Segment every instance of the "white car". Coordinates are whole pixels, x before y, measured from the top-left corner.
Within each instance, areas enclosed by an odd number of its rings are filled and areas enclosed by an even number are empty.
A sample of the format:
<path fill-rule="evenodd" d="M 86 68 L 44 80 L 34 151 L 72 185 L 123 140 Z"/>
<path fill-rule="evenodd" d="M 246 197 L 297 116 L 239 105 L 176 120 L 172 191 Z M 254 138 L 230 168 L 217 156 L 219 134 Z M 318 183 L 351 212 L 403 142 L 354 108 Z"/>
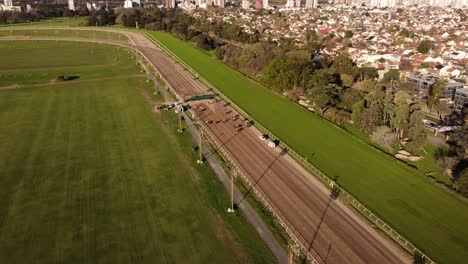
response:
<path fill-rule="evenodd" d="M 268 146 L 272 148 L 278 147 L 277 146 L 276 142 L 272 141 L 270 141 L 269 143 L 268 141 Z"/>
<path fill-rule="evenodd" d="M 263 141 L 267 140 L 268 139 L 268 135 L 264 134 L 260 135 L 259 138 Z"/>

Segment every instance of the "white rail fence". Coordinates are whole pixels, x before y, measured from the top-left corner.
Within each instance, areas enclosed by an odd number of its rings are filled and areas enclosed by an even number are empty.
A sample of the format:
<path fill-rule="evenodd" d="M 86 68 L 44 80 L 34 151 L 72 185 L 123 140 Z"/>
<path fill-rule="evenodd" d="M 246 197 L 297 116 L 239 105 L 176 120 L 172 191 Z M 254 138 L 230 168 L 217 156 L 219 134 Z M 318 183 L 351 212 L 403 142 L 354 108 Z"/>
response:
<path fill-rule="evenodd" d="M 226 96 L 206 79 L 164 45 L 159 40 L 146 33 L 144 34 L 178 63 L 179 63 L 211 89 L 216 92 L 219 96 L 238 112 L 246 118 L 253 121 L 255 126 L 264 133 L 269 135 L 269 138 L 280 140 L 280 146 L 284 149 L 293 157 L 298 161 L 314 175 L 329 187 L 336 186 L 340 193 L 339 197 L 345 199 L 368 219 L 376 225 L 390 237 L 400 245 L 414 254 L 419 254 L 425 258 L 430 264 L 436 263 L 428 256 L 402 235 L 397 232 L 392 226 L 377 216 L 373 211 L 369 209 L 362 203 L 343 188 L 337 185 L 334 180 L 329 177 L 312 164 L 283 141 L 272 133 Z M 254 191 L 271 212 L 277 217 L 280 223 L 292 237 L 295 242 L 299 242 L 299 240 L 294 234 L 298 231 L 291 231 L 271 205 L 266 201 L 270 200 L 260 195 L 257 189 L 253 187 Z M 216 142 L 215 145 L 219 148 L 229 161 L 235 165 L 240 174 L 252 188 L 252 183 L 225 152 Z M 300 246 L 304 253 L 311 257 L 313 263 L 317 263 L 304 246 L 300 243 Z"/>

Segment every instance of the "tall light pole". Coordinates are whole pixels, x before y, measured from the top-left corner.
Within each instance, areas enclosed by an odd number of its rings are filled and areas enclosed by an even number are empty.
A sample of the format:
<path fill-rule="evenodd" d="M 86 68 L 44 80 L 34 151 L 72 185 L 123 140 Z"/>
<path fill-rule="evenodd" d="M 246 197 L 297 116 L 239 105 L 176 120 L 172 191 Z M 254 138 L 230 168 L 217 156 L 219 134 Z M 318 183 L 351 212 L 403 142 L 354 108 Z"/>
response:
<path fill-rule="evenodd" d="M 234 174 L 236 172 L 234 172 L 232 173 L 231 174 L 231 178 L 230 176 L 231 180 L 231 207 L 226 210 L 230 213 L 231 213 L 235 212 L 234 207 Z"/>
<path fill-rule="evenodd" d="M 202 135 L 203 131 L 200 123 L 199 138 L 199 159 L 197 161 L 198 164 L 202 164 L 203 163 L 202 148 Z"/>
<path fill-rule="evenodd" d="M 293 264 L 294 262 L 294 257 L 299 255 L 299 249 L 296 243 L 293 243 L 295 242 L 291 240 L 288 244 L 288 264 Z"/>
<path fill-rule="evenodd" d="M 182 127 L 182 123 L 181 110 L 183 109 L 179 109 L 178 117 L 178 121 L 179 125 L 178 132 L 181 133 L 183 132 Z"/>

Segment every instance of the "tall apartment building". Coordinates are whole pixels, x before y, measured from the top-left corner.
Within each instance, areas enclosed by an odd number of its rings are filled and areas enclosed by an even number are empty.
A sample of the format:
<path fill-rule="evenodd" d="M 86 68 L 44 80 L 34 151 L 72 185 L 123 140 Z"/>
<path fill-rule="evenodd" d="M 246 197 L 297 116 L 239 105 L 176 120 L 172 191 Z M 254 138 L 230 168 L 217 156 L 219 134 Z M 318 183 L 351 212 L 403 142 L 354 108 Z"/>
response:
<path fill-rule="evenodd" d="M 308 9 L 317 8 L 318 4 L 318 0 L 306 0 L 306 5 L 304 6 Z"/>
<path fill-rule="evenodd" d="M 74 0 L 68 0 L 68 8 L 69 10 L 73 10 L 74 12 L 75 9 Z"/>
<path fill-rule="evenodd" d="M 176 1 L 174 0 L 166 0 L 166 7 L 169 8 L 175 8 L 176 6 Z"/>
<path fill-rule="evenodd" d="M 255 3 L 255 9 L 262 9 L 262 1 L 260 0 L 256 0 Z"/>

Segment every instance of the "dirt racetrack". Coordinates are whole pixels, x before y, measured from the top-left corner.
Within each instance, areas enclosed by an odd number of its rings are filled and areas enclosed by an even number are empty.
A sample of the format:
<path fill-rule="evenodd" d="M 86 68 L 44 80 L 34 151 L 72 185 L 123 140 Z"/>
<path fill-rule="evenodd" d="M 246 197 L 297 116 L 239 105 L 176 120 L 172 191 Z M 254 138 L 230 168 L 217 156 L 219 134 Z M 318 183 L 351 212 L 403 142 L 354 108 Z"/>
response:
<path fill-rule="evenodd" d="M 261 134 L 254 126 L 247 127 L 245 122 L 240 119 L 232 120 L 233 115 L 238 114 L 221 100 L 216 102 L 193 102 L 189 103 L 195 115 L 215 136 L 258 190 L 268 197 L 270 204 L 305 246 L 318 262 L 323 263 L 400 263 L 409 262 L 409 259 L 404 259 L 394 246 L 385 240 L 341 203 L 330 198 L 330 192 L 316 179 L 288 155 L 277 148 L 271 148 L 257 137 Z M 156 67 L 178 95 L 184 95 L 204 93 L 209 90 L 200 81 L 194 78 L 191 74 L 160 50 L 150 46 L 153 45 L 145 36 L 132 32 L 129 36 L 135 44 Z M 242 130 L 236 131 L 235 124 L 242 124 Z M 206 121 L 214 122 L 206 125 Z"/>
<path fill-rule="evenodd" d="M 330 192 L 326 189 L 286 153 L 282 152 L 279 148 L 270 148 L 267 143 L 259 138 L 260 132 L 254 127 L 239 119 L 234 121 L 233 118 L 237 113 L 222 101 L 212 103 L 202 102 L 195 102 L 190 103 L 193 112 L 209 129 L 215 136 L 219 142 L 235 160 L 237 164 L 250 179 L 258 190 L 268 197 L 272 205 L 285 222 L 301 241 L 305 245 L 309 248 L 311 253 L 319 263 L 399 263 L 406 262 L 393 247 L 373 230 L 367 226 L 340 203 L 330 198 Z M 243 128 L 236 132 L 236 125 Z"/>
<path fill-rule="evenodd" d="M 286 153 L 277 148 L 269 148 L 266 142 L 259 139 L 260 132 L 254 126 L 247 126 L 245 121 L 232 119 L 236 112 L 221 100 L 216 102 L 202 101 L 189 103 L 192 112 L 212 133 L 259 192 L 265 196 L 272 207 L 319 263 L 409 263 L 410 259 L 402 257 L 394 245 L 389 243 L 374 230 L 351 212 L 341 201 L 330 199 L 330 192 L 314 177 Z M 144 36 L 135 32 L 125 32 L 133 46 L 142 52 L 158 70 L 174 91 L 180 97 L 208 92 L 207 88 L 180 65 L 169 57 Z M 243 129 L 236 131 L 236 124 Z M 207 125 L 205 121 L 213 121 Z M 123 32 L 116 30 L 108 30 L 116 32 Z"/>

